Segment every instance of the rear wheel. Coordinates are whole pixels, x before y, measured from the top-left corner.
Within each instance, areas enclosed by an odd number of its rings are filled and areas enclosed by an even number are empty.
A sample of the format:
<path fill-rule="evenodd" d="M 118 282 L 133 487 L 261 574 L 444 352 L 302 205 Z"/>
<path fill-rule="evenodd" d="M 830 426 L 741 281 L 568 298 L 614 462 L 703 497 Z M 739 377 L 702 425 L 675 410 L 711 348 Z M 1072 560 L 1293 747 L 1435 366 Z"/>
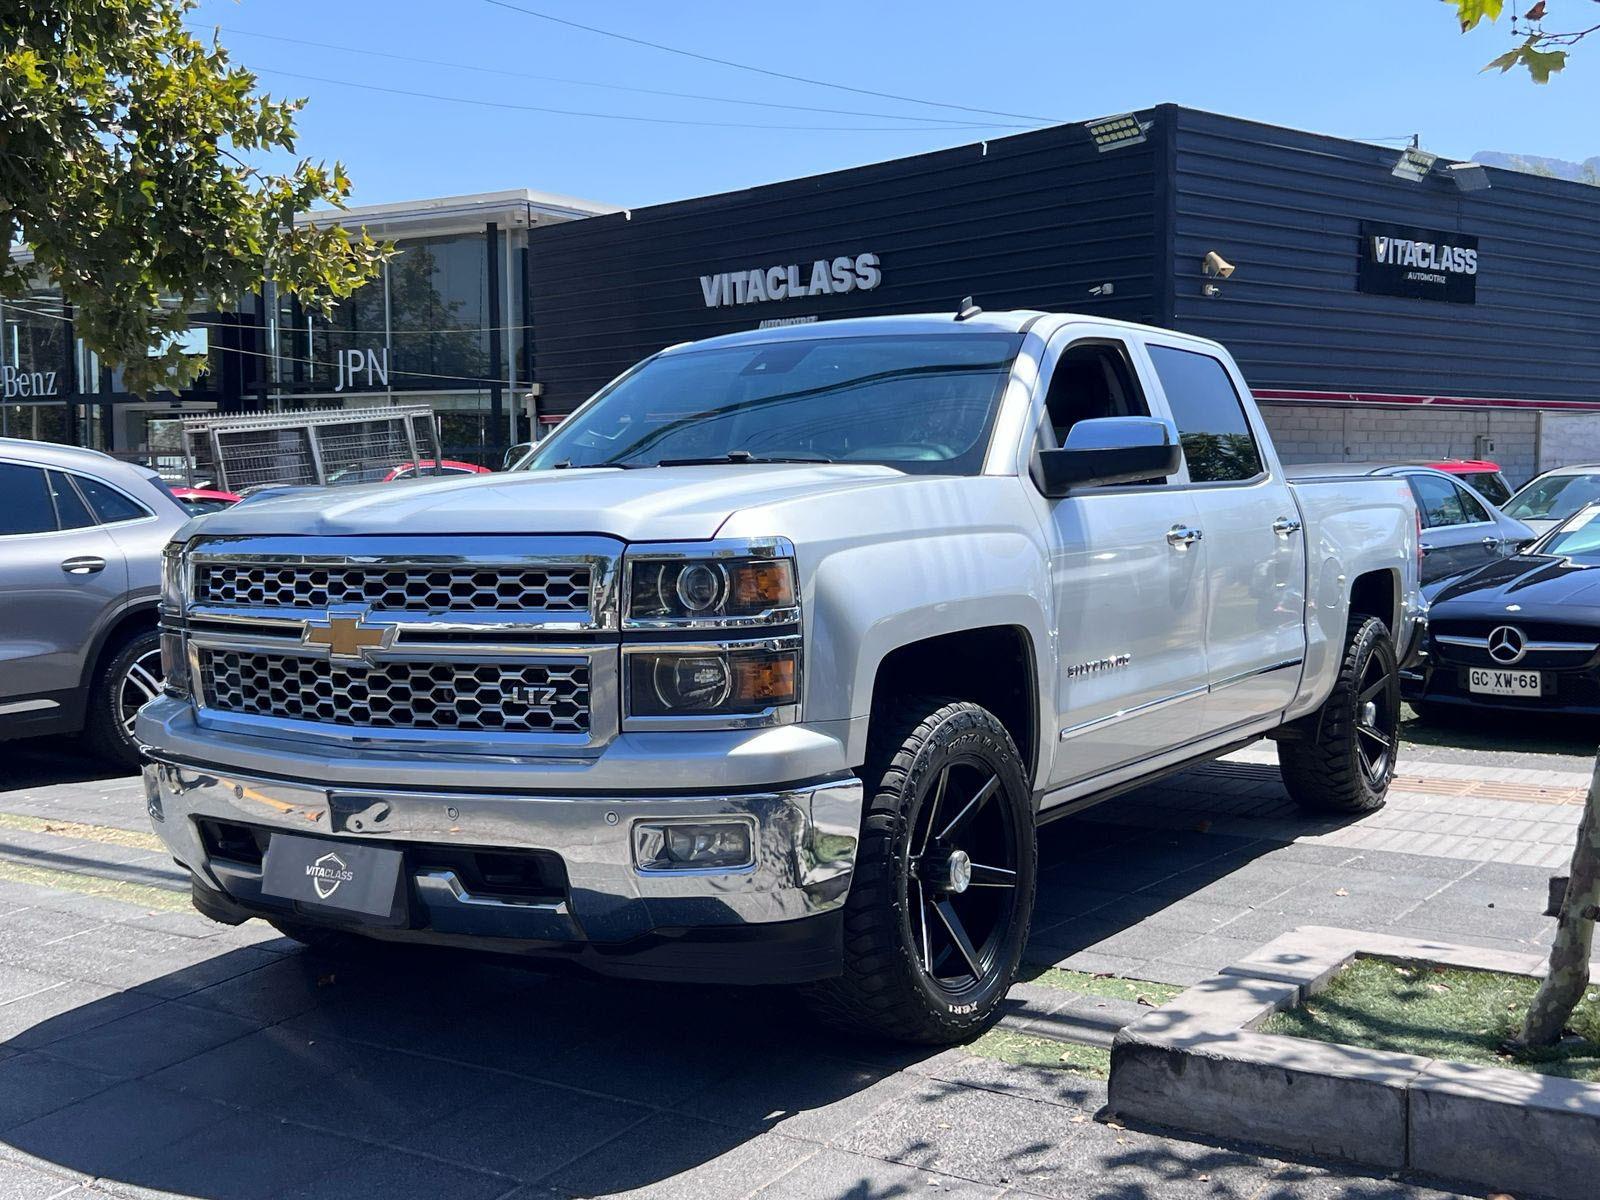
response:
<path fill-rule="evenodd" d="M 1305 736 L 1278 741 L 1278 754 L 1283 780 L 1291 797 L 1307 808 L 1337 812 L 1366 812 L 1382 807 L 1395 772 L 1400 708 L 1399 680 L 1393 644 L 1386 626 L 1374 617 L 1352 617 L 1336 684 L 1321 710 L 1300 722 Z"/>
<path fill-rule="evenodd" d="M 1036 849 L 1033 809 L 1021 759 L 1003 725 L 988 711 L 972 703 L 923 698 L 907 702 L 883 724 L 865 775 L 871 793 L 846 910 L 843 976 L 811 987 L 813 1009 L 831 1023 L 906 1041 L 940 1044 L 962 1040 L 992 1023 L 1016 975 L 1028 930 L 1035 891 Z"/>
<path fill-rule="evenodd" d="M 136 635 L 121 645 L 97 671 L 88 700 L 86 733 L 93 751 L 106 761 L 136 771 L 140 764 L 140 750 L 133 733 L 135 716 L 142 706 L 160 694 L 162 687 L 159 633 L 150 630 Z"/>

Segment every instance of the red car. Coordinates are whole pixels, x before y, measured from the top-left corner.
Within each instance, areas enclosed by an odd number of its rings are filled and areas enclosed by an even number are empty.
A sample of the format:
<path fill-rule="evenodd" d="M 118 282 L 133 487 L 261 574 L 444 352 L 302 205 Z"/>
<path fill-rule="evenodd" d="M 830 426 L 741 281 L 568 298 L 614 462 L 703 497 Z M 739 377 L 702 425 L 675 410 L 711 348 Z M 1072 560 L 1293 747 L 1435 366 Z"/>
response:
<path fill-rule="evenodd" d="M 232 492 L 212 489 L 183 486 L 172 486 L 169 490 L 191 516 L 199 516 L 225 508 L 239 501 L 241 496 Z"/>
<path fill-rule="evenodd" d="M 1470 460 L 1448 459 L 1423 464 L 1436 470 L 1460 477 L 1497 507 L 1502 506 L 1511 496 L 1513 492 L 1497 463 L 1486 460 Z"/>
<path fill-rule="evenodd" d="M 455 460 L 441 460 L 436 464 L 434 460 L 422 460 L 418 462 L 401 464 L 391 469 L 383 478 L 382 482 L 391 482 L 418 477 L 419 471 L 426 477 L 491 473 L 489 468 L 474 464 Z"/>

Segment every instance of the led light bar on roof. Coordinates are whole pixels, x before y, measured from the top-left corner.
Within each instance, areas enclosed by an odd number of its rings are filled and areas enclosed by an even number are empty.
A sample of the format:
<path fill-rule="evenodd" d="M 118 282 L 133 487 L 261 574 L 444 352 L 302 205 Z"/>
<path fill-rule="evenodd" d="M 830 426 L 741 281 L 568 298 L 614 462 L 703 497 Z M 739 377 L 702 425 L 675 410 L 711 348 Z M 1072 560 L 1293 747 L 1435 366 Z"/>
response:
<path fill-rule="evenodd" d="M 1121 114 L 1086 122 L 1085 126 L 1100 152 L 1145 142 L 1149 123 L 1141 123 L 1134 114 Z"/>
<path fill-rule="evenodd" d="M 1437 159 L 1436 155 L 1418 148 L 1412 147 L 1404 150 L 1391 173 L 1395 177 L 1415 182 L 1419 182 L 1428 175 Z"/>

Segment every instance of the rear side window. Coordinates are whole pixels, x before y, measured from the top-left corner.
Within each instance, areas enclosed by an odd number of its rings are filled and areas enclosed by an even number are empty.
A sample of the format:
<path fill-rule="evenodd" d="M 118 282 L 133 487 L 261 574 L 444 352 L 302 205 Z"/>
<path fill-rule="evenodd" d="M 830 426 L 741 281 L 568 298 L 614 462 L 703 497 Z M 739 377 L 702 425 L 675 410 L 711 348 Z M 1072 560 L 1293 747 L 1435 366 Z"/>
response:
<path fill-rule="evenodd" d="M 1411 475 L 1408 479 L 1427 528 L 1441 528 L 1487 520 L 1488 516 L 1470 495 L 1447 479 L 1431 475 Z"/>
<path fill-rule="evenodd" d="M 1510 498 L 1511 493 L 1502 476 L 1497 472 L 1471 474 L 1467 478 L 1469 483 L 1492 503 L 1498 506 L 1503 505 Z"/>
<path fill-rule="evenodd" d="M 1198 483 L 1247 481 L 1263 473 L 1263 460 L 1240 398 L 1223 364 L 1211 355 L 1154 345 L 1148 349 L 1176 423 L 1191 480 Z"/>
<path fill-rule="evenodd" d="M 1458 500 L 1469 523 L 1490 521 L 1492 519 L 1487 510 L 1473 495 L 1458 484 L 1454 487 L 1458 494 Z"/>
<path fill-rule="evenodd" d="M 144 507 L 110 486 L 98 480 L 85 476 L 78 476 L 76 482 L 100 521 L 107 524 L 139 519 L 151 515 Z"/>
<path fill-rule="evenodd" d="M 66 474 L 50 470 L 47 474 L 50 492 L 53 500 L 60 528 L 65 530 L 83 528 L 96 524 L 96 520 Z"/>
<path fill-rule="evenodd" d="M 0 535 L 52 532 L 57 529 L 56 518 L 43 470 L 33 467 L 0 462 Z"/>

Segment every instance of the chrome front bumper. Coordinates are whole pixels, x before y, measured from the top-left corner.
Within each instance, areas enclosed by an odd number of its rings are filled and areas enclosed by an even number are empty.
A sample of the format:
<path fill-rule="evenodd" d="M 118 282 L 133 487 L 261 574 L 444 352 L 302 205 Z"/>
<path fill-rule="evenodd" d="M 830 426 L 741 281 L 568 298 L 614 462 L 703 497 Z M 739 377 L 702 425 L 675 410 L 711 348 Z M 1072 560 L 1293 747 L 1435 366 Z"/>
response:
<path fill-rule="evenodd" d="M 158 758 L 144 767 L 145 790 L 154 828 L 199 884 L 260 915 L 304 915 L 261 895 L 261 867 L 208 854 L 201 821 L 348 841 L 390 843 L 406 849 L 411 901 L 408 928 L 421 934 L 510 939 L 526 943 L 615 945 L 654 934 L 790 922 L 837 911 L 848 893 L 859 831 L 863 785 L 854 775 L 774 790 L 734 794 L 646 795 L 536 795 L 325 786 L 233 774 Z M 739 816 L 754 823 L 755 865 L 732 871 L 643 872 L 634 863 L 633 826 L 643 820 Z M 427 846 L 480 850 L 531 849 L 555 852 L 565 865 L 566 895 L 536 902 L 472 894 L 448 871 L 414 869 Z"/>

